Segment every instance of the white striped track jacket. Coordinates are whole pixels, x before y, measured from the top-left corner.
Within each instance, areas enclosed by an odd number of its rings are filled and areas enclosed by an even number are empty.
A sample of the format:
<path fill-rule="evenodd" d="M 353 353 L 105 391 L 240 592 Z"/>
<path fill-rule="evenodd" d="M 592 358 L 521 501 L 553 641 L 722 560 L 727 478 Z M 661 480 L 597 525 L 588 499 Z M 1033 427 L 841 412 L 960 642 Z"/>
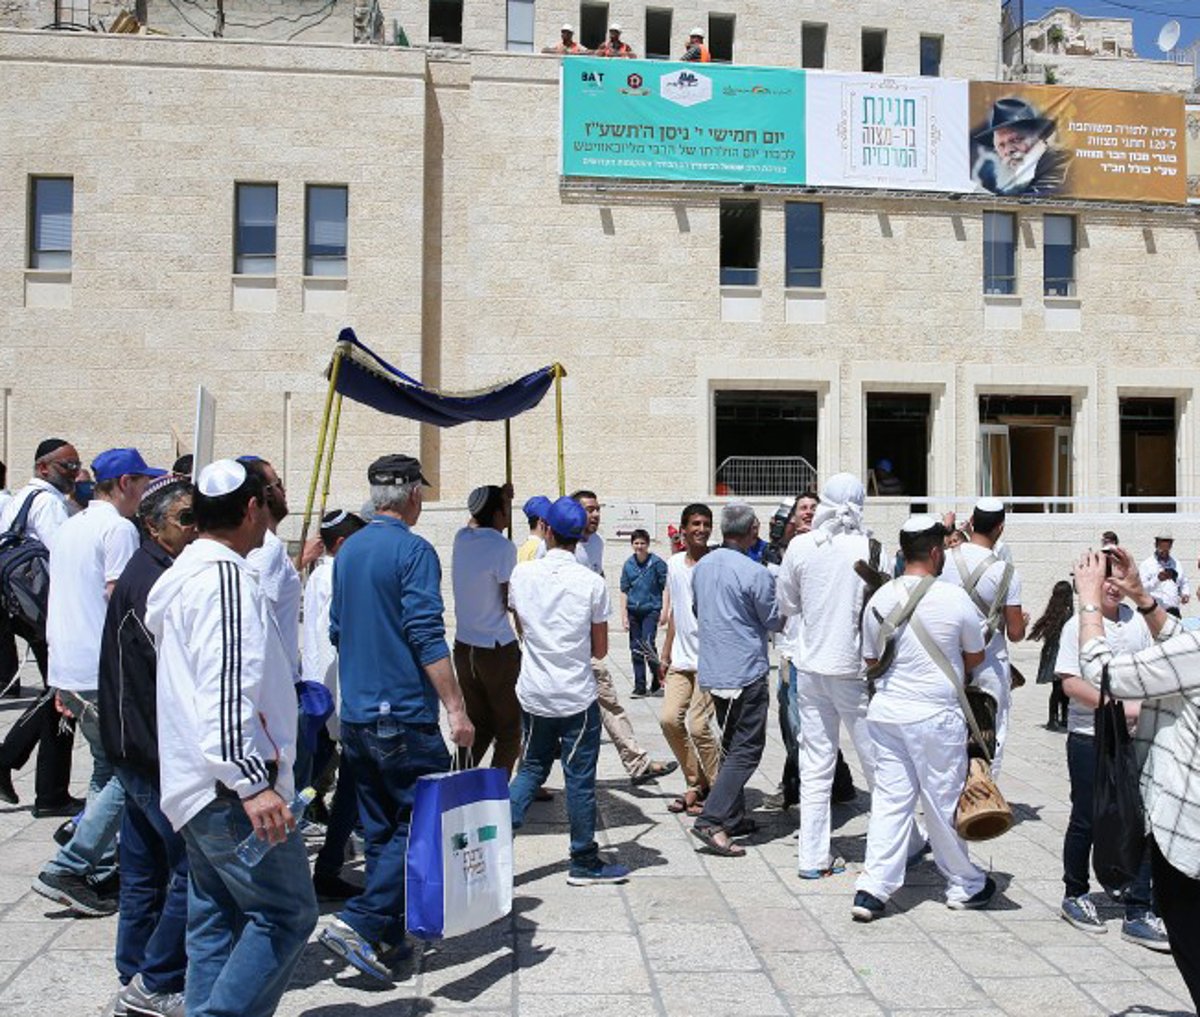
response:
<path fill-rule="evenodd" d="M 278 768 L 274 788 L 289 803 L 294 795 L 293 767 L 297 732 L 297 700 L 290 663 L 272 610 L 243 557 L 217 541 L 202 537 L 188 546 L 152 588 L 147 602 L 146 623 L 158 646 L 157 689 L 158 738 L 161 767 L 161 808 L 177 831 L 215 798 L 218 782 L 244 799 L 268 786 L 268 763 Z"/>

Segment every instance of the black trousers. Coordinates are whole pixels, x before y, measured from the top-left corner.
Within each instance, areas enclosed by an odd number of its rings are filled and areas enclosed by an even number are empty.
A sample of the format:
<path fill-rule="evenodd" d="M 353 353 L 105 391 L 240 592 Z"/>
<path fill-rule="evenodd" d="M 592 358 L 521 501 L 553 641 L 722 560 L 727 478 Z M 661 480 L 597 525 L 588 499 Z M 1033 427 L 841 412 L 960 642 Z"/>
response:
<path fill-rule="evenodd" d="M 62 717 L 55 708 L 53 692 L 47 688 L 47 644 L 12 620 L 3 617 L 0 621 L 0 688 L 7 684 L 16 672 L 20 662 L 13 640 L 14 634 L 26 640 L 33 651 L 42 678 L 43 692 L 16 721 L 0 745 L 0 766 L 14 770 L 23 768 L 37 746 L 38 752 L 35 786 L 35 802 L 42 807 L 62 803 L 68 797 L 74 735 L 74 721 Z M 11 659 L 3 648 L 6 639 L 13 645 Z"/>
<path fill-rule="evenodd" d="M 1194 1006 L 1200 1011 L 1200 921 L 1196 920 L 1200 912 L 1200 879 L 1189 877 L 1171 865 L 1162 853 L 1152 836 L 1150 840 L 1155 911 L 1162 919 L 1169 937 L 1172 955 L 1190 993 Z"/>
<path fill-rule="evenodd" d="M 760 763 L 765 746 L 770 700 L 768 681 L 765 675 L 744 688 L 735 700 L 713 695 L 715 712 L 722 731 L 722 759 L 718 775 L 705 801 L 703 811 L 696 821 L 696 827 L 721 828 L 731 834 L 745 817 L 744 787 Z"/>

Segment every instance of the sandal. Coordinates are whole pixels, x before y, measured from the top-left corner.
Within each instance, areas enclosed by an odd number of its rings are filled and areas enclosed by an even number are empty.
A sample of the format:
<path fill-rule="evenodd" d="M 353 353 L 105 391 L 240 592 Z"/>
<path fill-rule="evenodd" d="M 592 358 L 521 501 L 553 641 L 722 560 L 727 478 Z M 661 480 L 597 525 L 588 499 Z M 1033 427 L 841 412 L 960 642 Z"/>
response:
<path fill-rule="evenodd" d="M 689 807 L 685 797 L 681 796 L 676 798 L 667 805 L 667 811 L 673 814 L 678 814 L 686 812 Z"/>
<path fill-rule="evenodd" d="M 693 826 L 691 830 L 692 834 L 702 841 L 710 853 L 723 857 L 739 858 L 746 856 L 746 850 L 742 846 L 732 842 L 723 844 L 716 840 L 716 835 L 722 831 L 716 827 L 709 827 Z"/>
<path fill-rule="evenodd" d="M 683 795 L 675 798 L 667 807 L 669 812 L 676 814 L 685 813 L 689 816 L 694 817 L 702 813 L 704 800 L 707 795 L 690 789 Z"/>

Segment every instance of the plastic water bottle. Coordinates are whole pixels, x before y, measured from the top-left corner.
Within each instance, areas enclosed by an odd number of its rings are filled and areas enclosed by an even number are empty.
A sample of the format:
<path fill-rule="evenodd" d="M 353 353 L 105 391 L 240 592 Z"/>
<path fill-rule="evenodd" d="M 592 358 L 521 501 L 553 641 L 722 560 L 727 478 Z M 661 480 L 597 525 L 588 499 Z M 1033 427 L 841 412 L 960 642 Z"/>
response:
<path fill-rule="evenodd" d="M 391 715 L 391 707 L 389 701 L 382 701 L 379 705 L 379 713 L 377 725 L 377 733 L 380 737 L 387 738 L 395 737 L 399 730 L 396 721 Z"/>
<path fill-rule="evenodd" d="M 236 856 L 249 867 L 255 867 L 275 845 L 264 839 L 260 839 L 256 832 L 252 832 L 235 849 Z M 299 824 L 307 807 L 316 797 L 316 790 L 310 786 L 298 792 L 288 807 Z"/>

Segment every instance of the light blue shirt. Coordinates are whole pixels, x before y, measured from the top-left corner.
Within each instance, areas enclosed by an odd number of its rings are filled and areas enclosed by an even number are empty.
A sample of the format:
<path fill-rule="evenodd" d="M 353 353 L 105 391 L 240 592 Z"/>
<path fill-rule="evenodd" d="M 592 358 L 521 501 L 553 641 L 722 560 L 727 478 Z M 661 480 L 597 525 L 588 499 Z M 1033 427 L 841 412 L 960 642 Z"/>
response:
<path fill-rule="evenodd" d="M 777 610 L 774 579 L 766 568 L 735 548 L 721 547 L 708 553 L 694 567 L 692 575 L 693 595 L 699 630 L 698 680 L 701 687 L 709 689 L 740 689 L 765 676 L 769 669 L 768 633 L 780 631 L 784 621 Z"/>

